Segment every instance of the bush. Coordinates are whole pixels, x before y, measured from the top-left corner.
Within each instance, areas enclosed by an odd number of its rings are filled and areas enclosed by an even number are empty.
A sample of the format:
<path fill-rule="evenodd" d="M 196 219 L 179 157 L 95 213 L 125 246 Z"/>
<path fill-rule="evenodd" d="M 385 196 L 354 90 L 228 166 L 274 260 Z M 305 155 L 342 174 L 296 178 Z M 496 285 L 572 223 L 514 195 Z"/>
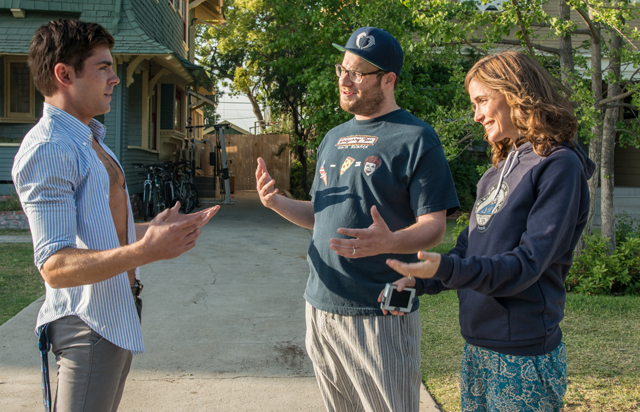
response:
<path fill-rule="evenodd" d="M 598 235 L 587 236 L 581 255 L 576 258 L 569 272 L 565 285 L 567 291 L 583 294 L 600 295 L 640 295 L 640 240 L 639 221 L 625 214 L 621 216 L 616 216 L 616 225 L 618 229 L 616 233 L 616 250 L 611 252 L 609 241 Z"/>
<path fill-rule="evenodd" d="M 22 211 L 22 209 L 21 204 L 18 197 L 14 195 L 15 196 L 10 196 L 4 199 L 5 200 L 0 200 L 0 211 Z"/>
<path fill-rule="evenodd" d="M 304 191 L 302 183 L 302 163 L 298 160 L 291 161 L 290 176 L 290 192 L 295 199 L 308 200 L 309 196 Z M 307 159 L 307 178 L 308 188 L 311 189 L 315 172 L 316 164 L 315 160 Z"/>
<path fill-rule="evenodd" d="M 488 168 L 487 164 L 490 163 L 485 155 L 471 154 L 467 152 L 463 152 L 459 157 L 449 162 L 449 165 L 452 175 L 460 204 L 460 209 L 464 211 L 468 211 L 472 210 L 476 199 L 477 183 L 484 173 Z"/>
<path fill-rule="evenodd" d="M 461 233 L 469 224 L 470 223 L 469 214 L 463 212 L 456 220 L 456 224 L 452 231 L 453 239 L 456 244 L 458 238 Z"/>

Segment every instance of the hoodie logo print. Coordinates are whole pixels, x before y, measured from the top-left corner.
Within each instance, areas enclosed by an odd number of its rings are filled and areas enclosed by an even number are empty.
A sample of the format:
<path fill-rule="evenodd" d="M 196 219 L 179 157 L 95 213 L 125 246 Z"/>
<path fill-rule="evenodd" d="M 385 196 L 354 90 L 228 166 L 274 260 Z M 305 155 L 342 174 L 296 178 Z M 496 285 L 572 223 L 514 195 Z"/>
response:
<path fill-rule="evenodd" d="M 497 183 L 490 188 L 488 193 L 486 194 L 476 202 L 475 209 L 476 227 L 477 231 L 481 233 L 487 230 L 493 218 L 502 208 L 506 202 L 509 192 L 509 187 L 506 182 L 502 182 L 500 190 L 496 196 L 496 192 L 499 188 Z"/>

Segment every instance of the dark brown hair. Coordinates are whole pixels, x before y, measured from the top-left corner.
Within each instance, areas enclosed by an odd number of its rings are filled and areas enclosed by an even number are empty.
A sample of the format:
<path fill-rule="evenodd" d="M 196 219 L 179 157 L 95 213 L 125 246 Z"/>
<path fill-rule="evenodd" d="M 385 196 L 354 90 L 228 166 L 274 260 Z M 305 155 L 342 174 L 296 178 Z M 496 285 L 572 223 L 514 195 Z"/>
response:
<path fill-rule="evenodd" d="M 504 95 L 511 110 L 510 117 L 514 125 L 520 132 L 520 136 L 514 136 L 515 141 L 510 139 L 497 142 L 489 142 L 492 149 L 492 162 L 494 166 L 504 159 L 514 144 L 519 145 L 527 141 L 531 142 L 534 150 L 539 156 L 547 156 L 552 148 L 564 142 L 570 142 L 577 130 L 577 121 L 572 107 L 568 100 L 562 96 L 558 89 L 558 83 L 538 61 L 520 52 L 508 51 L 492 55 L 488 55 L 477 62 L 465 76 L 465 89 L 469 93 L 469 84 L 474 80 L 490 89 L 497 91 Z"/>
<path fill-rule="evenodd" d="M 84 67 L 84 63 L 93 53 L 96 47 L 104 46 L 111 50 L 114 45 L 114 39 L 108 31 L 97 23 L 84 22 L 77 20 L 69 20 L 57 19 L 46 24 L 37 29 L 33 36 L 29 50 L 28 64 L 33 77 L 36 88 L 45 96 L 51 96 L 56 92 L 57 88 L 54 77 L 54 68 L 56 64 L 63 63 L 72 66 L 77 75 L 81 76 Z"/>

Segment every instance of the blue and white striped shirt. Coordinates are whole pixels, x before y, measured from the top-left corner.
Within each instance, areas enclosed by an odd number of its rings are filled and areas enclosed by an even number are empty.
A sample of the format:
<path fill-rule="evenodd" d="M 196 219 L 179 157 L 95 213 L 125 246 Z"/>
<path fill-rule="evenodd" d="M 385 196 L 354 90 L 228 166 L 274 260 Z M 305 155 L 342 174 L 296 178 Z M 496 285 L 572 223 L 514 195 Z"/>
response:
<path fill-rule="evenodd" d="M 14 183 L 30 225 L 34 247 L 34 262 L 39 270 L 49 257 L 64 248 L 76 248 L 98 250 L 109 250 L 120 246 L 109 205 L 110 183 L 107 171 L 92 147 L 92 138 L 96 139 L 105 151 L 117 162 L 116 156 L 104 143 L 105 127 L 93 118 L 88 127 L 71 115 L 56 107 L 45 103 L 42 118 L 26 135 L 15 158 L 12 173 Z M 37 327 L 65 316 L 74 315 L 79 317 L 90 327 L 113 344 L 136 353 L 145 352 L 140 323 L 132 296 L 128 276 L 125 272 L 106 280 L 95 284 L 76 287 L 53 289 L 46 283 L 46 299 L 38 314 Z M 136 242 L 135 226 L 130 204 L 128 200 L 128 243 Z M 137 268 L 136 277 L 140 276 Z"/>

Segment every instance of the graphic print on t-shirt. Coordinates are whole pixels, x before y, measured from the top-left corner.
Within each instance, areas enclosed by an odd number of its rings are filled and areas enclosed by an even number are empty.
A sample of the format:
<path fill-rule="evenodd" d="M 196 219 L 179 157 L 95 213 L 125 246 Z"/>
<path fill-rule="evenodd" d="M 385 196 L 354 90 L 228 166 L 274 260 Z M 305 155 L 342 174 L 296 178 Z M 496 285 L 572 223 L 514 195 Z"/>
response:
<path fill-rule="evenodd" d="M 497 183 L 490 188 L 488 193 L 477 201 L 475 208 L 476 226 L 478 232 L 485 232 L 488 228 L 493 218 L 501 209 L 505 203 L 509 193 L 509 188 L 507 183 L 503 182 L 500 190 L 496 197 L 496 192 L 498 188 L 498 184 Z"/>
<path fill-rule="evenodd" d="M 369 176 L 381 165 L 381 161 L 378 157 L 374 156 L 368 156 L 365 160 L 364 164 L 364 168 L 363 170 L 366 175 Z"/>
<path fill-rule="evenodd" d="M 340 172 L 340 175 L 343 175 L 346 171 L 353 163 L 355 160 L 355 159 L 351 157 L 347 157 L 342 165 Z"/>
<path fill-rule="evenodd" d="M 327 185 L 327 174 L 324 168 L 325 161 L 324 160 L 319 171 L 320 177 L 323 181 L 325 184 L 326 187 Z"/>
<path fill-rule="evenodd" d="M 335 146 L 339 149 L 344 149 L 348 148 L 353 149 L 365 149 L 374 145 L 377 141 L 378 137 L 374 136 L 360 135 L 354 135 L 350 136 L 346 136 L 339 139 Z"/>

